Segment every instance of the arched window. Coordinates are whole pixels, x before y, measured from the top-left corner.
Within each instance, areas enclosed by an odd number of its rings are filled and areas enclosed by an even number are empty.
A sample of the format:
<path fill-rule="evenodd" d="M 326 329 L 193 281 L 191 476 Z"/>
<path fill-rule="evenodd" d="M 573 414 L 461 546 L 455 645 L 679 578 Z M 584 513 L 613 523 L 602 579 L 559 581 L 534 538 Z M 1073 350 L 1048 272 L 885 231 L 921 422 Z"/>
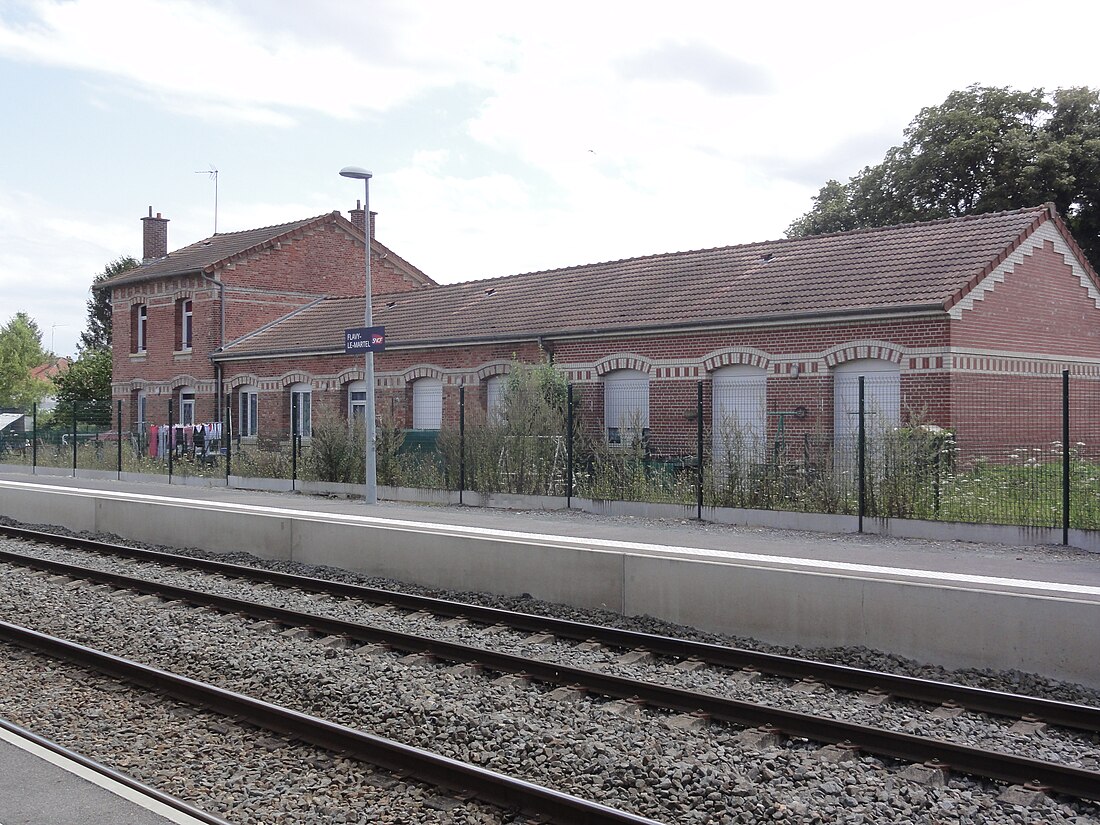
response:
<path fill-rule="evenodd" d="M 367 401 L 366 381 L 351 381 L 347 386 L 348 418 L 352 422 L 362 427 L 365 417 Z"/>
<path fill-rule="evenodd" d="M 296 383 L 290 386 L 291 420 L 291 434 L 307 438 L 311 437 L 311 404 L 312 392 L 311 385 L 307 383 Z"/>
<path fill-rule="evenodd" d="M 603 378 L 604 386 L 604 417 L 608 443 L 612 445 L 629 445 L 640 439 L 647 439 L 649 431 L 649 374 L 634 370 L 623 369 L 607 373 Z"/>
<path fill-rule="evenodd" d="M 145 353 L 147 349 L 148 317 L 148 309 L 145 304 L 131 306 L 131 353 L 138 354 Z"/>
<path fill-rule="evenodd" d="M 237 432 L 239 436 L 248 438 L 258 436 L 258 402 L 259 392 L 257 387 L 245 385 L 239 388 L 238 392 L 239 400 L 239 406 Z"/>
<path fill-rule="evenodd" d="M 413 382 L 412 386 L 413 394 L 412 398 L 413 406 L 413 429 L 436 430 L 441 429 L 442 411 L 442 382 L 440 378 L 424 377 Z"/>
<path fill-rule="evenodd" d="M 147 421 L 147 396 L 145 391 L 138 391 L 136 395 L 136 402 L 135 419 L 137 426 L 144 427 Z"/>
<path fill-rule="evenodd" d="M 762 368 L 745 365 L 735 365 L 717 369 L 712 374 L 712 447 L 714 465 L 728 468 L 743 467 L 748 463 L 758 463 L 766 459 L 767 425 L 767 371 Z"/>
<path fill-rule="evenodd" d="M 195 393 L 194 389 L 187 387 L 181 387 L 178 394 L 179 408 L 179 418 L 178 423 L 182 426 L 187 426 L 195 424 Z"/>
<path fill-rule="evenodd" d="M 838 449 L 853 450 L 858 438 L 859 424 L 859 377 L 864 377 L 864 392 L 865 428 L 868 438 L 879 438 L 882 434 L 900 425 L 900 366 L 890 361 L 879 359 L 857 359 L 839 364 L 833 369 L 834 389 L 834 440 Z"/>
<path fill-rule="evenodd" d="M 501 407 L 504 389 L 506 385 L 507 379 L 507 375 L 495 375 L 488 378 L 485 383 L 486 391 L 486 410 L 488 420 L 493 423 L 499 423 L 500 419 Z"/>

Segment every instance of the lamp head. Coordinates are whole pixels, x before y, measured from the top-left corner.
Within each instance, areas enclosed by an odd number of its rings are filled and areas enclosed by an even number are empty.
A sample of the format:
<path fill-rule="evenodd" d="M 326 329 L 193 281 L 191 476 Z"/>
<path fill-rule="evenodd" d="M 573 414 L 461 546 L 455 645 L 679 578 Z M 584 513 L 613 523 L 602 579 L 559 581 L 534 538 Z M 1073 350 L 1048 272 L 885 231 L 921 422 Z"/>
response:
<path fill-rule="evenodd" d="M 369 180 L 372 176 L 371 172 L 360 167 L 352 166 L 347 166 L 340 170 L 339 174 L 344 177 L 356 179 Z"/>

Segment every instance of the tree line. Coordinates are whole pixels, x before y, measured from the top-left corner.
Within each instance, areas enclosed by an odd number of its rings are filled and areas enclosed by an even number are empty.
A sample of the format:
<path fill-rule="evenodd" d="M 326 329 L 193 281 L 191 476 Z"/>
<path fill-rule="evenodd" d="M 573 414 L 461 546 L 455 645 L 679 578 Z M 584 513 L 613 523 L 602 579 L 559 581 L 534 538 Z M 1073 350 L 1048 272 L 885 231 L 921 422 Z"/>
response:
<path fill-rule="evenodd" d="M 1100 269 L 1100 91 L 1086 87 L 1026 91 L 975 85 L 951 93 L 942 104 L 922 109 L 904 131 L 904 141 L 888 150 L 882 162 L 864 168 L 844 183 L 829 179 L 813 199 L 813 208 L 789 225 L 787 236 L 794 237 L 1013 209 L 1053 202 L 1095 269 Z"/>

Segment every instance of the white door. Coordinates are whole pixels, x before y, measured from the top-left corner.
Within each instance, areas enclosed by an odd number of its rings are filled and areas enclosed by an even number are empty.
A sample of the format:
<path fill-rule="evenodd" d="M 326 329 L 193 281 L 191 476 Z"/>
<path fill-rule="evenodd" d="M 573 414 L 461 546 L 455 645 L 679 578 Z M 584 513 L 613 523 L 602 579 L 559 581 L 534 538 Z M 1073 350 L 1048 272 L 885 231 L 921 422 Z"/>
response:
<path fill-rule="evenodd" d="M 712 373 L 712 459 L 715 466 L 729 468 L 764 461 L 766 457 L 767 431 L 767 371 L 761 368 L 742 365 L 720 368 Z"/>
<path fill-rule="evenodd" d="M 834 370 L 834 441 L 837 449 L 854 452 L 858 438 L 859 378 L 864 377 L 864 396 L 865 426 L 868 439 L 876 439 L 900 425 L 900 367 L 892 362 L 878 359 L 858 359 L 838 365 Z"/>
<path fill-rule="evenodd" d="M 413 429 L 436 430 L 441 429 L 442 407 L 442 381 L 438 378 L 425 377 L 417 380 L 413 383 Z"/>
<path fill-rule="evenodd" d="M 610 372 L 604 376 L 605 426 L 609 445 L 631 445 L 648 434 L 649 424 L 649 374 L 634 370 L 623 369 Z"/>

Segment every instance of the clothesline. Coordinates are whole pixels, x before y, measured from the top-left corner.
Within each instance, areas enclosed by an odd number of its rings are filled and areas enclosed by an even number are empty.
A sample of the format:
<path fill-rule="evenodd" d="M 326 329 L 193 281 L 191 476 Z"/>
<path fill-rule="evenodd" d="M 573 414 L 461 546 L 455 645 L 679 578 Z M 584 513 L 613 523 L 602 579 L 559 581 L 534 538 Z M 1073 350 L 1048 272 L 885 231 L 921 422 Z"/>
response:
<path fill-rule="evenodd" d="M 223 423 L 215 421 L 194 425 L 166 425 L 148 424 L 148 453 L 150 457 L 162 456 L 178 446 L 185 446 L 188 450 L 193 449 L 197 452 L 207 453 L 211 442 L 221 440 Z"/>

